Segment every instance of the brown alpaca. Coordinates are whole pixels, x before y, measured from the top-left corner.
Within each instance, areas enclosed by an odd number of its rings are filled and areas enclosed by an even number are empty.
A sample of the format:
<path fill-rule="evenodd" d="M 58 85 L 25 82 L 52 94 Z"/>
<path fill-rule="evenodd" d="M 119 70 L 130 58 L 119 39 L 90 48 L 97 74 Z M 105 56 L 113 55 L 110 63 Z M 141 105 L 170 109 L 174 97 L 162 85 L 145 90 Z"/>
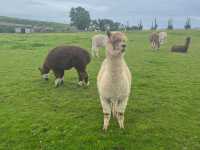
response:
<path fill-rule="evenodd" d="M 153 49 L 159 49 L 160 47 L 159 34 L 156 32 L 154 32 L 150 34 L 149 40 Z"/>
<path fill-rule="evenodd" d="M 56 78 L 55 83 L 55 85 L 56 87 L 62 84 L 63 84 L 64 70 L 68 70 L 74 67 L 77 71 L 79 78 L 79 85 L 87 84 L 88 85 L 89 84 L 88 79 L 88 75 L 86 71 L 86 67 L 89 63 L 91 59 L 89 53 L 85 50 L 79 47 L 73 46 L 60 46 L 51 50 L 47 56 L 43 64 L 42 68 L 39 68 L 40 71 L 42 75 L 45 80 L 48 80 L 48 74 L 51 69 L 53 71 Z"/>
<path fill-rule="evenodd" d="M 186 53 L 188 50 L 191 40 L 190 36 L 189 38 L 188 36 L 186 39 L 185 45 L 176 45 L 172 46 L 171 51 L 173 52 L 177 52 Z"/>

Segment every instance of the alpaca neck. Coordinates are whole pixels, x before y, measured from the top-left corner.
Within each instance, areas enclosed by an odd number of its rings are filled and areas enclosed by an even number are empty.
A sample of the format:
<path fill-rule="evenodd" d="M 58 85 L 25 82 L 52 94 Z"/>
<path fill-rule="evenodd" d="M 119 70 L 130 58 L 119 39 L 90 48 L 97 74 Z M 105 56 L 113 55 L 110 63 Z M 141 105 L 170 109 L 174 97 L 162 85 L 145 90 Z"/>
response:
<path fill-rule="evenodd" d="M 123 70 L 123 66 L 124 62 L 123 56 L 122 54 L 115 56 L 111 55 L 107 50 L 107 57 L 106 55 L 107 60 L 108 64 L 107 62 L 109 73 L 110 71 L 110 75 L 111 75 L 113 80 L 120 78 L 118 77 L 121 76 Z"/>
<path fill-rule="evenodd" d="M 185 46 L 186 50 L 189 48 L 190 40 L 186 40 Z"/>
<path fill-rule="evenodd" d="M 44 63 L 42 70 L 43 68 L 43 74 L 48 74 L 50 70 L 49 69 Z"/>

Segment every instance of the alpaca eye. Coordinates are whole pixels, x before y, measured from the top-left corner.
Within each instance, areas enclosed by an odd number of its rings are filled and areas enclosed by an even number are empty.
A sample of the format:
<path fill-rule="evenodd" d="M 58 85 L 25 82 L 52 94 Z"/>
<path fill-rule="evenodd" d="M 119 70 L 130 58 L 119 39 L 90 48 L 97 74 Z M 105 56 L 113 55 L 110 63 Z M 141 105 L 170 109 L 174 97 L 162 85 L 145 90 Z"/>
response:
<path fill-rule="evenodd" d="M 117 43 L 120 43 L 122 41 L 118 39 L 114 41 L 115 45 Z"/>

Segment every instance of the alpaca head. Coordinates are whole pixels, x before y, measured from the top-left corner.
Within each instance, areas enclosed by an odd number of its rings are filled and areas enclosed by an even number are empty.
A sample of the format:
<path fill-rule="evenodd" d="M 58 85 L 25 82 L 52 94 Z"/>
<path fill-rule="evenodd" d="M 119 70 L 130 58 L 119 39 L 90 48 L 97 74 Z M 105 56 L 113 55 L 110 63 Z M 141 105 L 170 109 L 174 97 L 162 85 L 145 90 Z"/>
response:
<path fill-rule="evenodd" d="M 112 32 L 112 34 L 109 30 L 107 33 L 108 38 L 107 49 L 107 53 L 112 56 L 119 56 L 123 55 L 124 51 L 125 53 L 126 47 L 127 38 L 124 33 L 120 32 Z"/>
<path fill-rule="evenodd" d="M 46 71 L 42 68 L 40 67 L 38 68 L 41 74 L 43 79 L 48 80 L 48 73 L 46 73 Z"/>

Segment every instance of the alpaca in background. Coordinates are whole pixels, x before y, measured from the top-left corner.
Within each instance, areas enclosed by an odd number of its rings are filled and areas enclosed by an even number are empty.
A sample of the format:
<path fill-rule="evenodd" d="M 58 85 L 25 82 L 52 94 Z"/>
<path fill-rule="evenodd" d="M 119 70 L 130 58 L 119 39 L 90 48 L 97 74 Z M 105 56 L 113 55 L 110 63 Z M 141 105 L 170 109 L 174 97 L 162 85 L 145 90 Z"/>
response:
<path fill-rule="evenodd" d="M 149 40 L 151 44 L 151 47 L 154 49 L 159 49 L 160 47 L 159 34 L 156 32 L 154 32 L 150 34 Z"/>
<path fill-rule="evenodd" d="M 123 33 L 119 32 L 109 32 L 107 33 L 108 37 L 108 40 L 106 46 L 106 58 L 103 62 L 101 66 L 101 68 L 98 74 L 97 81 L 98 91 L 100 96 L 101 104 L 103 109 L 104 117 L 104 121 L 103 130 L 107 130 L 112 112 L 113 116 L 117 119 L 120 128 L 124 128 L 124 115 L 127 104 L 131 89 L 131 74 L 127 65 L 124 59 L 124 54 L 126 46 L 126 37 Z"/>
<path fill-rule="evenodd" d="M 188 36 L 186 39 L 185 45 L 176 45 L 172 46 L 171 51 L 173 52 L 177 52 L 186 53 L 188 50 L 191 40 L 190 36 L 189 38 Z"/>
<path fill-rule="evenodd" d="M 92 52 L 92 57 L 99 57 L 99 50 L 100 48 L 104 48 L 106 45 L 107 40 L 107 36 L 102 34 L 99 34 L 92 37 L 92 50 L 91 54 Z"/>
<path fill-rule="evenodd" d="M 165 32 L 160 32 L 159 35 L 159 42 L 160 44 L 164 44 L 166 42 L 167 38 L 167 33 Z"/>

